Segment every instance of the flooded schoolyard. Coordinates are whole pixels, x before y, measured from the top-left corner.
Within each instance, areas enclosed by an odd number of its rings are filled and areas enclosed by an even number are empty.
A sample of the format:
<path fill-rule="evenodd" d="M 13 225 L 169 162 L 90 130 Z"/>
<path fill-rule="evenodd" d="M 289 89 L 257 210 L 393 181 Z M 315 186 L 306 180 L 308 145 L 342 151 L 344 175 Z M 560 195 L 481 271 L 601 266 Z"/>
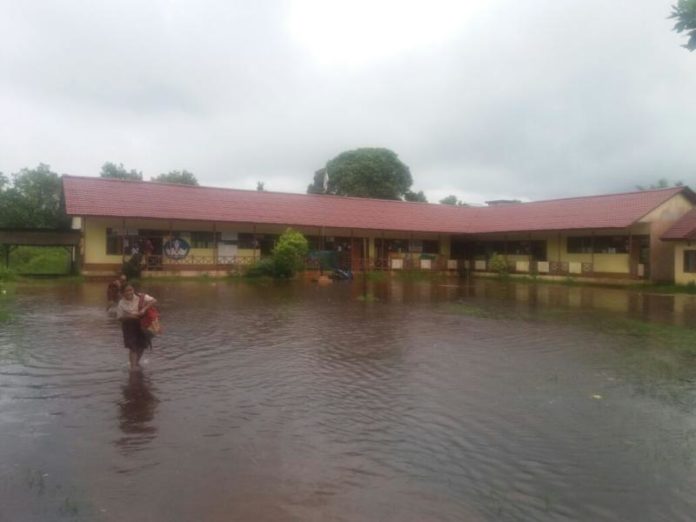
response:
<path fill-rule="evenodd" d="M 182 521 L 318 521 L 693 520 L 696 516 L 696 296 L 647 295 L 634 290 L 453 280 L 396 282 L 253 284 L 242 282 L 145 282 L 144 289 L 159 299 L 166 332 L 145 355 L 144 372 L 130 374 L 118 324 L 105 316 L 105 285 L 97 283 L 18 284 L 0 296 L 0 521 Z"/>

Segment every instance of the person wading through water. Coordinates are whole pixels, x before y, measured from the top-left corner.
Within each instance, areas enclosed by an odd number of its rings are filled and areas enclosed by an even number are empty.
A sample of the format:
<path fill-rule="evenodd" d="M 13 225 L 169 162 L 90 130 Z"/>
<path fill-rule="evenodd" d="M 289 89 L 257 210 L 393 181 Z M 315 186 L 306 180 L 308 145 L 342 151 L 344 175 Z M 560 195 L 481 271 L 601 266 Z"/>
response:
<path fill-rule="evenodd" d="M 140 366 L 139 362 L 145 349 L 150 345 L 150 340 L 146 333 L 141 326 L 141 319 L 147 310 L 157 304 L 156 299 L 149 295 L 145 294 L 140 295 L 136 294 L 132 285 L 128 284 L 122 289 L 122 297 L 118 304 L 117 313 L 117 317 L 121 322 L 124 344 L 125 348 L 129 349 L 129 362 L 131 371 L 139 370 Z"/>
<path fill-rule="evenodd" d="M 116 279 L 109 283 L 107 290 L 107 304 L 106 309 L 110 316 L 114 316 L 116 315 L 118 303 L 121 298 L 121 293 L 127 282 L 126 276 L 122 274 Z"/>

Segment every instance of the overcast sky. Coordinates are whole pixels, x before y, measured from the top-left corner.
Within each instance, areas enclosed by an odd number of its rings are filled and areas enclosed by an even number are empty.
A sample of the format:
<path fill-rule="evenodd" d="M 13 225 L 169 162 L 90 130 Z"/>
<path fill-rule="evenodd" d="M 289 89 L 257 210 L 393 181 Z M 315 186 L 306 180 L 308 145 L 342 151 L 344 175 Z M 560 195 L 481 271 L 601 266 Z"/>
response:
<path fill-rule="evenodd" d="M 666 19 L 675 0 L 389 0 L 187 1 L 0 0 L 0 171 L 9 174 L 43 161 L 62 174 L 97 176 L 103 162 L 112 161 L 142 171 L 146 179 L 177 168 L 192 171 L 202 185 L 253 189 L 262 180 L 268 190 L 304 192 L 315 170 L 342 151 L 366 146 L 391 148 L 412 170 L 415 190 L 423 190 L 432 202 L 452 193 L 469 202 L 503 198 L 531 200 L 633 190 L 636 184 L 650 185 L 662 177 L 696 186 L 696 55 L 679 46 L 687 39 L 671 31 L 674 21 Z"/>

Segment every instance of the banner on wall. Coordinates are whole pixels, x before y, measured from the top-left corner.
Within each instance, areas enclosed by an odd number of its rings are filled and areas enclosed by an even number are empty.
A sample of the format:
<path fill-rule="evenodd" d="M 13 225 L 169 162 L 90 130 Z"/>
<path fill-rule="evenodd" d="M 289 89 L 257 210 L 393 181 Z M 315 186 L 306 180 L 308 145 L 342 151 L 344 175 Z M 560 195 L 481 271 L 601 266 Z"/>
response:
<path fill-rule="evenodd" d="M 191 248 L 189 243 L 184 239 L 178 237 L 167 240 L 164 244 L 163 249 L 164 255 L 169 258 L 175 260 L 179 260 L 185 258 L 189 253 Z"/>

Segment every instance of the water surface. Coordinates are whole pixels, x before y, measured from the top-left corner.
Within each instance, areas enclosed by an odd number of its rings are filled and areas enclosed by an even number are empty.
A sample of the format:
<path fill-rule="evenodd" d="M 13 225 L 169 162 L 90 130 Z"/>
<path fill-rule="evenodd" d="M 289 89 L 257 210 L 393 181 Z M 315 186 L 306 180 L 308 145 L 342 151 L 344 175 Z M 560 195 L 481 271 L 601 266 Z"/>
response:
<path fill-rule="evenodd" d="M 145 356 L 144 372 L 129 374 L 118 325 L 104 315 L 104 284 L 19 285 L 0 298 L 0 521 L 67 520 L 122 521 L 333 520 L 337 521 L 586 520 L 694 520 L 696 499 L 696 299 L 692 296 L 654 296 L 631 291 L 452 279 L 439 282 L 342 283 L 324 287 L 309 283 L 272 285 L 216 282 L 146 283 L 146 290 L 160 300 L 166 333 Z"/>

